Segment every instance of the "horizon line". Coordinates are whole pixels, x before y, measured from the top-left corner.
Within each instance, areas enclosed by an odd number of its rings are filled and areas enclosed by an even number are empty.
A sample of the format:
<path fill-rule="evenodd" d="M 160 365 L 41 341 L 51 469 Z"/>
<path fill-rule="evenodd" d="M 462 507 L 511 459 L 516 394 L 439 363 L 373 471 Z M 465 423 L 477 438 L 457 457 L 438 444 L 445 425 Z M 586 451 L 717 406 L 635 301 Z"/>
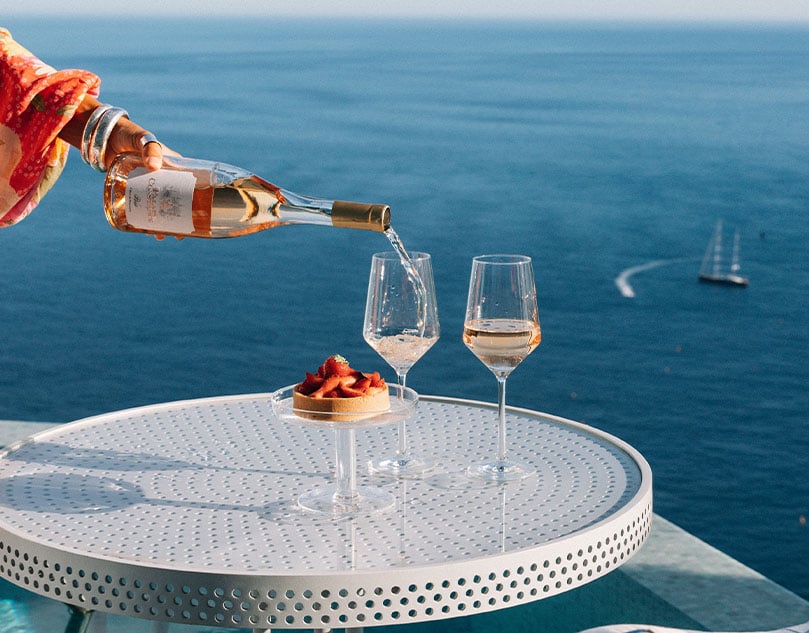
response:
<path fill-rule="evenodd" d="M 24 18 L 75 19 L 123 17 L 147 20 L 169 18 L 180 18 L 195 21 L 211 19 L 232 21 L 247 18 L 298 19 L 317 20 L 357 20 L 450 21 L 469 22 L 492 21 L 502 22 L 517 21 L 544 22 L 548 23 L 668 25 L 761 25 L 804 26 L 809 25 L 809 16 L 703 16 L 697 15 L 681 16 L 667 15 L 650 17 L 625 15 L 615 16 L 545 15 L 526 13 L 515 14 L 493 13 L 465 14 L 449 13 L 393 13 L 384 15 L 349 12 L 337 13 L 324 12 L 312 13 L 288 11 L 235 13 L 231 11 L 208 11 L 204 14 L 188 15 L 187 11 L 169 9 L 145 16 L 139 12 L 126 12 L 110 10 L 93 11 L 80 9 L 62 13 L 39 11 L 12 10 L 6 12 L 6 18 Z"/>

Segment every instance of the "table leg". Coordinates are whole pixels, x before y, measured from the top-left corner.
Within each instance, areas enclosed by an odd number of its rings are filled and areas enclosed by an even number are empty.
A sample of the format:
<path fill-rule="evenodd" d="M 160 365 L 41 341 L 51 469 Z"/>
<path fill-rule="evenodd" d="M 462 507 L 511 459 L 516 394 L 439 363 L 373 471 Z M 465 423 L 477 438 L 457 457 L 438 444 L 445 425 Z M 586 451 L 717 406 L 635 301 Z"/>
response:
<path fill-rule="evenodd" d="M 69 605 L 70 617 L 65 629 L 65 633 L 86 633 L 88 629 L 93 613 L 92 611 L 84 609 L 80 607 Z"/>

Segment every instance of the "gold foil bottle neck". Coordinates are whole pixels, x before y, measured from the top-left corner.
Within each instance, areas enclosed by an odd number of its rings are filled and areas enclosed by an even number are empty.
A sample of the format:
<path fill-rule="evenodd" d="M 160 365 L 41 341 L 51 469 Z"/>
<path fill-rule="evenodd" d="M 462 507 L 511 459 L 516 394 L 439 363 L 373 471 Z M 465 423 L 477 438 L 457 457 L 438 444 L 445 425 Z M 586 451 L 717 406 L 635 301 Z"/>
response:
<path fill-rule="evenodd" d="M 339 201 L 335 201 L 332 206 L 331 217 L 333 227 L 359 229 L 383 232 L 390 227 L 390 206 L 382 204 L 373 204 Z"/>

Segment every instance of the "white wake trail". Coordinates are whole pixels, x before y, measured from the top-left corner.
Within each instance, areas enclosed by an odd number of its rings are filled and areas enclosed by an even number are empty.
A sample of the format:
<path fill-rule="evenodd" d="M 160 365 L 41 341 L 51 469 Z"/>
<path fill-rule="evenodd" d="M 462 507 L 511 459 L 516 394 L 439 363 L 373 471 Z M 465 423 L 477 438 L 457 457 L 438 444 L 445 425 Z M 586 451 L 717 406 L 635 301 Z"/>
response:
<path fill-rule="evenodd" d="M 629 278 L 636 273 L 664 265 L 683 262 L 692 260 L 689 258 L 676 258 L 674 259 L 663 259 L 655 260 L 639 265 L 628 268 L 623 271 L 616 277 L 614 281 L 619 290 L 624 297 L 631 298 L 635 297 L 635 293 L 633 288 L 629 282 Z"/>

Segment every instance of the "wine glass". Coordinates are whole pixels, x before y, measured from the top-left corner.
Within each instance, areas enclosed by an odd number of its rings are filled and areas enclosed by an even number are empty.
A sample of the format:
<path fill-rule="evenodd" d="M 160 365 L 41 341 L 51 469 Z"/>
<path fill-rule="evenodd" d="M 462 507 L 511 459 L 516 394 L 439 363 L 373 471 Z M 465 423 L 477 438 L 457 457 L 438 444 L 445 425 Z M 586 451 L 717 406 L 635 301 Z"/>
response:
<path fill-rule="evenodd" d="M 469 476 L 493 482 L 504 482 L 520 480 L 536 472 L 531 466 L 516 463 L 507 457 L 506 442 L 506 381 L 511 372 L 540 344 L 541 336 L 535 286 L 531 258 L 523 255 L 481 255 L 473 258 L 463 335 L 463 341 L 479 360 L 492 371 L 498 381 L 498 444 L 496 460 L 470 466 L 466 472 Z"/>
<path fill-rule="evenodd" d="M 403 255 L 390 251 L 373 254 L 369 282 L 363 330 L 364 340 L 395 370 L 400 388 L 405 388 L 408 370 L 438 341 L 440 332 L 430 254 L 418 252 Z M 435 467 L 431 460 L 411 454 L 407 441 L 406 420 L 402 419 L 398 426 L 398 447 L 395 454 L 370 462 L 371 472 L 401 477 L 421 475 Z"/>

